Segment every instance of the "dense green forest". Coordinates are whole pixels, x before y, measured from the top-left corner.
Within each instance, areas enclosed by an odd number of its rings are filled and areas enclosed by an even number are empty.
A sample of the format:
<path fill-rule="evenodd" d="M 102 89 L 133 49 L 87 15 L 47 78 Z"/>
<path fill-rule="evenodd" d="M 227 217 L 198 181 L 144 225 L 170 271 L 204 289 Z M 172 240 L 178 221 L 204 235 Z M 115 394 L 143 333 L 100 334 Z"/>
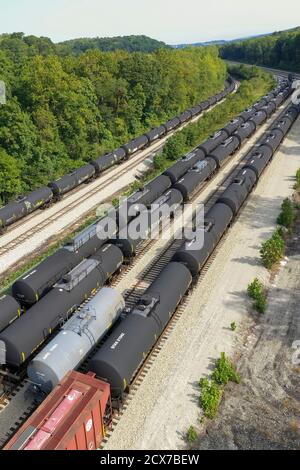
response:
<path fill-rule="evenodd" d="M 16 195 L 25 192 L 49 181 L 118 146 L 223 88 L 227 68 L 219 57 L 217 48 L 194 48 L 182 50 L 163 48 L 151 53 L 119 51 L 109 52 L 90 50 L 80 54 L 60 55 L 56 53 L 54 44 L 47 38 L 26 37 L 21 32 L 16 34 L 0 36 L 0 80 L 5 80 L 7 91 L 7 103 L 0 106 L 0 197 L 3 204 Z"/>
<path fill-rule="evenodd" d="M 177 133 L 168 140 L 161 155 L 155 158 L 155 162 L 156 168 L 162 171 L 175 160 L 189 151 L 225 125 L 228 121 L 236 116 L 276 86 L 274 78 L 268 73 L 257 67 L 237 66 L 239 67 L 230 67 L 229 72 L 234 76 L 241 81 L 240 85 L 236 93 L 230 96 L 222 103 L 206 114 L 198 121 L 189 125 Z"/>
<path fill-rule="evenodd" d="M 158 41 L 143 35 L 139 36 L 127 36 L 108 38 L 80 38 L 63 42 L 58 45 L 58 50 L 62 53 L 71 53 L 78 54 L 86 51 L 90 49 L 97 49 L 105 51 L 125 50 L 129 52 L 139 51 L 142 52 L 153 52 L 161 48 L 165 48 L 169 47 L 164 42 Z"/>
<path fill-rule="evenodd" d="M 251 67 L 241 65 L 229 67 L 229 73 L 240 81 L 240 85 L 237 92 L 227 97 L 225 101 L 214 108 L 195 123 L 191 123 L 168 139 L 161 153 L 154 157 L 154 168 L 142 179 L 133 183 L 126 193 L 127 196 L 143 185 L 145 181 L 148 181 L 162 172 L 179 158 L 197 146 L 216 131 L 223 127 L 226 123 L 267 93 L 276 86 L 276 82 L 272 75 L 255 66 Z M 119 203 L 118 199 L 113 202 Z"/>
<path fill-rule="evenodd" d="M 239 61 L 258 65 L 262 65 L 294 71 L 300 71 L 300 26 L 291 30 L 280 32 L 276 32 L 272 34 L 261 37 L 240 41 L 230 43 L 220 47 L 221 58 Z"/>
<path fill-rule="evenodd" d="M 13 33 L 11 34 L 4 34 L 0 35 L 0 46 L 1 50 L 5 50 L 9 53 L 16 54 L 21 56 L 26 55 L 32 56 L 37 54 L 44 55 L 53 54 L 63 56 L 74 54 L 77 55 L 88 50 L 114 51 L 119 50 L 124 50 L 128 52 L 153 52 L 163 48 L 169 48 L 171 47 L 161 41 L 156 40 L 143 35 L 137 36 L 137 35 L 107 38 L 79 38 L 57 43 L 52 42 L 48 37 L 37 37 L 32 35 L 26 36 L 22 33 Z"/>

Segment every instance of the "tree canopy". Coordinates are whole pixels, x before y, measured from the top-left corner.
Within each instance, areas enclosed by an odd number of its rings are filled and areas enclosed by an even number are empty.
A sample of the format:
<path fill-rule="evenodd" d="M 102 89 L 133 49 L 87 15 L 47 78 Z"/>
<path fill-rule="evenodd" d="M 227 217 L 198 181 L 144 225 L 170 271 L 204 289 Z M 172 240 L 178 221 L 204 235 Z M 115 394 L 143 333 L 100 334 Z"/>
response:
<path fill-rule="evenodd" d="M 220 47 L 221 56 L 226 59 L 234 60 L 258 65 L 262 65 L 299 72 L 300 70 L 300 27 L 281 32 L 276 32 L 272 34 L 261 37 L 240 41 L 235 41 Z"/>
<path fill-rule="evenodd" d="M 14 176 L 18 181 L 10 190 L 0 188 L 1 202 L 6 202 L 20 192 L 26 192 L 48 182 L 120 145 L 222 89 L 226 75 L 226 67 L 219 57 L 217 48 L 193 48 L 181 50 L 163 48 L 150 53 L 119 50 L 108 53 L 95 49 L 78 54 L 60 54 L 50 39 L 25 36 L 21 33 L 0 36 L 0 80 L 5 80 L 7 92 L 7 104 L 0 106 L 0 150 L 5 153 L 9 163 L 0 167 L 1 180 L 10 179 L 9 168 L 13 165 L 16 169 Z"/>

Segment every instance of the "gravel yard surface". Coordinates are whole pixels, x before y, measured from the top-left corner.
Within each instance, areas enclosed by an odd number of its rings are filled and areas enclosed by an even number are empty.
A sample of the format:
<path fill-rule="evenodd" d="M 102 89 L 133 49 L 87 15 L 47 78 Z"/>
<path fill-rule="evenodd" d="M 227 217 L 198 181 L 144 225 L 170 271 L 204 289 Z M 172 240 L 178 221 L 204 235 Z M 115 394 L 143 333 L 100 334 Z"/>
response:
<path fill-rule="evenodd" d="M 300 449 L 300 318 L 299 314 L 300 296 L 300 220 L 297 227 L 287 247 L 287 259 L 282 263 L 282 267 L 271 287 L 268 298 L 269 303 L 266 314 L 259 318 L 256 325 L 251 329 L 247 338 L 246 349 L 238 360 L 239 369 L 242 375 L 242 383 L 238 386 L 231 385 L 227 388 L 218 419 L 205 432 L 194 447 L 200 449 Z"/>

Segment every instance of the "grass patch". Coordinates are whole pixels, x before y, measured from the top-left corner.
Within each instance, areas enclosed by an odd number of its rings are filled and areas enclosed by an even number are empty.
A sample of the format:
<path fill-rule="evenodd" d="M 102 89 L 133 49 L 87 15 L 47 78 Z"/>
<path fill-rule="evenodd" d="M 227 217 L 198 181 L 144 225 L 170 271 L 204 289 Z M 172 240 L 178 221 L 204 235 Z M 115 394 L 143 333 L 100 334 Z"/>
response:
<path fill-rule="evenodd" d="M 195 442 L 197 438 L 197 433 L 194 427 L 191 425 L 188 430 L 187 433 L 186 438 L 188 442 L 189 443 L 191 444 Z"/>

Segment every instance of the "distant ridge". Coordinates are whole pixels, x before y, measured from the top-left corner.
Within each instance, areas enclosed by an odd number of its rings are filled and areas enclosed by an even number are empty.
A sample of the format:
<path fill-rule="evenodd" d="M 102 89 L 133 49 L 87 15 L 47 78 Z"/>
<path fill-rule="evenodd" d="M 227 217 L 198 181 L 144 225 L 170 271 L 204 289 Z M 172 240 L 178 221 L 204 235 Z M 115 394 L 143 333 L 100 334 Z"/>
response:
<path fill-rule="evenodd" d="M 261 38 L 271 36 L 275 36 L 287 33 L 291 33 L 296 32 L 300 30 L 300 26 L 298 26 L 285 30 L 281 31 L 277 31 L 269 33 L 265 33 L 257 35 L 253 35 L 245 37 L 231 39 L 229 40 L 216 40 L 200 42 L 190 43 L 185 43 L 171 46 L 171 47 L 176 48 L 195 47 L 208 46 L 213 45 L 220 46 L 236 42 L 240 42 L 247 41 L 253 39 Z"/>
<path fill-rule="evenodd" d="M 91 49 L 96 49 L 106 51 L 125 50 L 129 52 L 134 52 L 138 51 L 143 52 L 152 52 L 162 48 L 169 48 L 170 46 L 161 41 L 156 40 L 144 35 L 133 35 L 131 36 L 122 36 L 99 38 L 101 37 L 89 38 L 78 38 L 69 40 L 59 43 L 59 46 L 65 48 L 73 53 L 77 55 Z"/>
<path fill-rule="evenodd" d="M 258 37 L 253 37 L 246 40 L 237 40 L 225 43 L 219 46 L 220 52 L 220 56 L 224 59 L 264 66 L 278 68 L 295 72 L 300 71 L 300 27 L 295 27 L 290 29 L 282 31 L 277 31 L 270 34 L 261 35 Z"/>

